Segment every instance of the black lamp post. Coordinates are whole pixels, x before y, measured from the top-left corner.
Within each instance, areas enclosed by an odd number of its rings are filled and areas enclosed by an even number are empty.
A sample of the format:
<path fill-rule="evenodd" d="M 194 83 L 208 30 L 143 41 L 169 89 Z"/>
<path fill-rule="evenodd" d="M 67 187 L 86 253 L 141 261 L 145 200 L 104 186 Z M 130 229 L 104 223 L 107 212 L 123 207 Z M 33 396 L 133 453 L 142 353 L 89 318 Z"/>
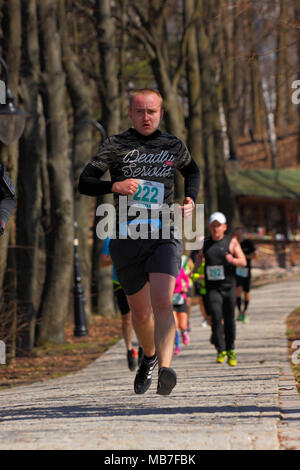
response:
<path fill-rule="evenodd" d="M 3 94 L 4 100 L 0 102 L 0 139 L 4 144 L 9 145 L 15 141 L 19 139 L 23 132 L 25 124 L 26 118 L 30 115 L 22 111 L 15 105 L 14 100 L 14 96 L 9 87 L 9 76 L 7 66 L 4 60 L 0 56 L 0 61 L 2 68 L 4 72 L 4 79 L 6 80 L 1 82 L 2 87 L 4 87 Z"/>
<path fill-rule="evenodd" d="M 77 225 L 75 206 L 76 202 L 74 196 L 74 238 L 73 242 L 74 250 L 74 284 L 73 288 L 74 298 L 74 321 L 75 325 L 74 332 L 74 336 L 79 337 L 88 335 L 88 330 L 86 322 L 85 305 L 85 298 L 81 280 L 80 268 L 78 247 L 79 243 L 78 238 L 78 223 Z"/>

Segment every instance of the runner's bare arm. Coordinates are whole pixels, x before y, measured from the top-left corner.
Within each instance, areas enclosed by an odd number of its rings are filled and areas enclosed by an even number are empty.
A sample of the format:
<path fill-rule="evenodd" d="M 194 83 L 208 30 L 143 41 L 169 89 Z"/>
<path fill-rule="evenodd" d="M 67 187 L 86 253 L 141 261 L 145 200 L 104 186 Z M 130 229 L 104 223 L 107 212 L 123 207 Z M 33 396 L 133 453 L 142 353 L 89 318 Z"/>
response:
<path fill-rule="evenodd" d="M 230 263 L 237 267 L 243 267 L 247 266 L 247 262 L 246 258 L 238 241 L 234 238 L 233 238 L 230 243 L 229 247 L 230 253 L 226 253 L 226 260 Z"/>

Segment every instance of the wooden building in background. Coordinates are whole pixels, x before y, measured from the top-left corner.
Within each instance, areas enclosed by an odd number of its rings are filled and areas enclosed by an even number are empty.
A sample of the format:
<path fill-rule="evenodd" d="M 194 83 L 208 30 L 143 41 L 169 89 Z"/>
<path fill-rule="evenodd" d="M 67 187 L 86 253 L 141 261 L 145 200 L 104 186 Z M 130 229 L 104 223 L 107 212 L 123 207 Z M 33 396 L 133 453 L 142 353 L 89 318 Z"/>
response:
<path fill-rule="evenodd" d="M 300 265 L 300 169 L 263 169 L 259 170 L 246 170 L 228 171 L 229 182 L 238 207 L 240 222 L 245 230 L 247 237 L 252 239 L 258 248 L 260 256 L 254 264 L 258 267 L 271 267 L 275 266 L 286 267 Z"/>

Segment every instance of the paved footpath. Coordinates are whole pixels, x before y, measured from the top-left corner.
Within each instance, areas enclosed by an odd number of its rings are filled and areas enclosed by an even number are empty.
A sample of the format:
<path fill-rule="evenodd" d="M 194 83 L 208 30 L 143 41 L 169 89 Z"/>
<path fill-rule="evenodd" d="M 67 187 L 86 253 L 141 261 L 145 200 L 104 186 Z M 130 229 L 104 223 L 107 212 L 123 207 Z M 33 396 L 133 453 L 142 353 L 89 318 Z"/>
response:
<path fill-rule="evenodd" d="M 216 353 L 209 341 L 210 333 L 209 328 L 201 328 L 199 310 L 194 306 L 191 321 L 191 342 L 172 363 L 178 374 L 178 385 L 169 397 L 156 396 L 157 373 L 149 391 L 144 395 L 134 395 L 132 385 L 135 374 L 128 371 L 125 360 L 123 340 L 113 347 L 97 360 L 78 373 L 29 386 L 22 386 L 0 392 L 0 449 L 103 449 L 107 450 L 142 449 L 152 450 L 253 449 L 277 450 L 282 449 L 300 449 L 300 400 L 287 358 L 287 345 L 285 337 L 285 318 L 292 310 L 300 305 L 300 279 L 253 289 L 250 310 L 251 320 L 248 325 L 237 323 L 237 342 L 238 366 L 232 369 L 226 364 L 215 364 Z"/>

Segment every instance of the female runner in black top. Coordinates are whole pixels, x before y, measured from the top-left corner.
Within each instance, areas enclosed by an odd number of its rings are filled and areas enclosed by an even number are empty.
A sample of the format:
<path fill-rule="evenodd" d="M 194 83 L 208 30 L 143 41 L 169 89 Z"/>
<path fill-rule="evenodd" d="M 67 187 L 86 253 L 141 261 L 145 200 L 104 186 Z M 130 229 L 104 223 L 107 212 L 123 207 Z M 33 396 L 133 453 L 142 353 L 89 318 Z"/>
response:
<path fill-rule="evenodd" d="M 204 240 L 203 250 L 202 251 L 205 258 L 206 305 L 208 312 L 212 319 L 212 341 L 217 350 L 217 362 L 222 363 L 228 356 L 228 363 L 232 366 L 236 366 L 235 343 L 235 313 L 236 293 L 235 266 L 246 266 L 246 259 L 240 246 L 237 240 L 226 235 L 227 226 L 225 215 L 219 212 L 215 212 L 210 216 L 209 225 L 211 236 Z"/>

